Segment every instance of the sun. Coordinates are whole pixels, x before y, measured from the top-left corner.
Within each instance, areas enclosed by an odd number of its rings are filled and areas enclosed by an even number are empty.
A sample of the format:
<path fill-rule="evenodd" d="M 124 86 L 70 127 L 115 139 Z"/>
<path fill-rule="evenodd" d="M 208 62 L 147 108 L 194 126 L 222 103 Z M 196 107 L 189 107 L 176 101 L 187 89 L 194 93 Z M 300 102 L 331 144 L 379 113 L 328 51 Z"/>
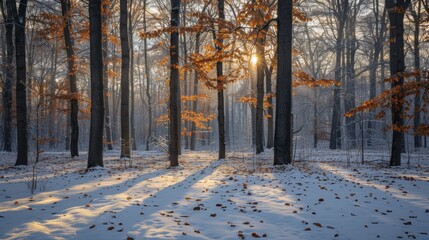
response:
<path fill-rule="evenodd" d="M 251 58 L 251 63 L 253 64 L 257 64 L 258 60 L 257 56 L 256 55 L 252 55 Z"/>

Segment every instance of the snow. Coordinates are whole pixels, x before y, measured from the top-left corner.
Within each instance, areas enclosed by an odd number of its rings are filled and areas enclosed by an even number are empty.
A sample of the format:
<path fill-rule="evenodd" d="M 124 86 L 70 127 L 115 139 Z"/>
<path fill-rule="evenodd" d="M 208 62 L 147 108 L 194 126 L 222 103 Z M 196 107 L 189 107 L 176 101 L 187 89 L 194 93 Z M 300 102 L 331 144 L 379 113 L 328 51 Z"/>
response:
<path fill-rule="evenodd" d="M 387 166 L 388 157 L 377 151 L 366 153 L 366 164 L 361 165 L 359 156 L 348 152 L 317 149 L 298 156 L 293 166 L 272 167 L 272 150 L 259 155 L 246 152 L 230 152 L 226 159 L 216 160 L 217 153 L 208 151 L 186 152 L 180 158 L 181 167 L 169 168 L 168 157 L 162 152 L 133 151 L 132 168 L 125 168 L 125 163 L 119 159 L 119 152 L 110 151 L 105 153 L 105 167 L 86 172 L 86 155 L 82 152 L 80 157 L 72 159 L 65 153 L 42 153 L 42 161 L 38 165 L 38 190 L 31 196 L 28 184 L 31 179 L 31 168 L 13 168 L 15 155 L 10 153 L 0 153 L 0 239 L 237 239 L 241 238 L 290 239 L 381 239 L 407 238 L 429 239 L 429 156 L 424 154 L 410 155 L 410 165 L 391 168 Z"/>

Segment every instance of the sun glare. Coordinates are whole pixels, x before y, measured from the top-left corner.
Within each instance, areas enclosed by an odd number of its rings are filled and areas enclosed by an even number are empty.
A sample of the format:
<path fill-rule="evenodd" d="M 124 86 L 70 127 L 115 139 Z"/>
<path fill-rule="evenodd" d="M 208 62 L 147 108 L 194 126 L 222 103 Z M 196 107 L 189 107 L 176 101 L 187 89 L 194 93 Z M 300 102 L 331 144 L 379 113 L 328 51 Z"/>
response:
<path fill-rule="evenodd" d="M 257 56 L 256 55 L 252 55 L 251 59 L 251 63 L 253 64 L 257 64 L 258 60 Z"/>

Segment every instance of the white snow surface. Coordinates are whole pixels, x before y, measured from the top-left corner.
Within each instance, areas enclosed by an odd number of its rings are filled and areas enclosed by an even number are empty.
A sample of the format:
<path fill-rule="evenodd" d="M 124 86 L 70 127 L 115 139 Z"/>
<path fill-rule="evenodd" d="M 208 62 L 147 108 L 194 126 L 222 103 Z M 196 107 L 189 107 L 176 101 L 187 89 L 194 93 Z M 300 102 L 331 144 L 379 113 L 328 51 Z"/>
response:
<path fill-rule="evenodd" d="M 351 158 L 348 152 L 317 149 L 296 161 L 293 166 L 272 167 L 273 152 L 269 150 L 259 156 L 245 151 L 229 153 L 226 159 L 217 160 L 217 153 L 208 151 L 184 152 L 180 159 L 180 167 L 169 168 L 168 158 L 164 153 L 152 151 L 135 151 L 128 165 L 119 159 L 119 152 L 105 152 L 104 167 L 91 171 L 86 171 L 86 154 L 82 152 L 80 157 L 73 159 L 66 153 L 43 153 L 38 168 L 38 188 L 32 196 L 28 187 L 31 177 L 31 167 L 21 168 L 13 167 L 16 155 L 9 153 L 0 153 L 0 239 L 238 239 L 242 238 L 283 239 L 429 239 L 429 155 L 410 155 L 410 166 L 406 164 L 406 156 L 402 167 L 388 167 L 388 157 L 374 151 L 365 156 L 366 163 L 362 165 L 358 156 Z"/>

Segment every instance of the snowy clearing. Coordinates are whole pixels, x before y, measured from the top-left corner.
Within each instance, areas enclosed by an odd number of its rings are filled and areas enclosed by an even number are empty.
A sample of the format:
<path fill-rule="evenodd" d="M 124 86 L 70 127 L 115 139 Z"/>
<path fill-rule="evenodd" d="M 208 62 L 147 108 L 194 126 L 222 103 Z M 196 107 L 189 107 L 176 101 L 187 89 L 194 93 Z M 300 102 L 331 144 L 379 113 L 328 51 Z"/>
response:
<path fill-rule="evenodd" d="M 361 165 L 357 157 L 349 160 L 344 151 L 327 151 L 319 149 L 311 152 L 304 160 L 296 161 L 294 166 L 272 167 L 272 151 L 257 156 L 246 152 L 231 152 L 226 160 L 216 160 L 217 152 L 185 152 L 181 158 L 181 167 L 168 169 L 167 155 L 159 152 L 134 152 L 132 167 L 124 169 L 124 163 L 120 161 L 117 152 L 105 152 L 105 167 L 86 172 L 86 154 L 76 159 L 69 158 L 67 153 L 44 153 L 38 167 L 38 190 L 32 196 L 28 187 L 31 178 L 31 167 L 23 168 L 9 167 L 14 164 L 15 154 L 0 153 L 0 239 L 237 239 L 241 238 L 292 239 L 390 239 L 398 238 L 429 239 L 429 155 L 411 155 L 411 164 L 393 168 L 386 167 L 388 159 L 375 152 L 368 154 L 369 163 Z"/>

